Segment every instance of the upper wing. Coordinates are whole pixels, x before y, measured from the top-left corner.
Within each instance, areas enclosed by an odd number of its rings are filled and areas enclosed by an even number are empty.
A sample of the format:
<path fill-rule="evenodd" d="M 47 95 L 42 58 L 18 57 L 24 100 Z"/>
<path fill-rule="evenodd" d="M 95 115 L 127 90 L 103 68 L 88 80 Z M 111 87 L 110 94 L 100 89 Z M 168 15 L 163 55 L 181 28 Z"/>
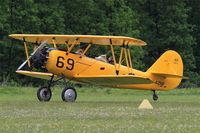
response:
<path fill-rule="evenodd" d="M 20 74 L 32 77 L 39 78 L 43 79 L 50 80 L 53 74 L 51 73 L 37 72 L 28 71 L 20 70 L 15 71 Z M 53 76 L 56 78 L 57 78 L 57 76 Z"/>
<path fill-rule="evenodd" d="M 131 75 L 108 75 L 92 76 L 80 76 L 78 75 L 74 77 L 76 81 L 87 83 L 91 83 L 99 85 L 114 85 L 135 84 L 148 84 L 153 83 L 150 79 L 137 76 Z"/>
<path fill-rule="evenodd" d="M 10 37 L 20 40 L 24 40 L 24 38 L 27 42 L 40 43 L 46 40 L 48 41 L 48 44 L 53 44 L 53 42 L 52 40 L 54 39 L 56 44 L 70 44 L 74 43 L 76 44 L 80 44 L 80 42 L 87 43 L 102 45 L 110 45 L 110 44 L 114 45 L 118 45 L 120 46 L 124 44 L 124 45 L 135 46 L 143 46 L 147 44 L 143 41 L 139 39 L 127 37 L 121 36 L 107 36 L 89 35 L 58 35 L 36 34 L 11 34 Z"/>

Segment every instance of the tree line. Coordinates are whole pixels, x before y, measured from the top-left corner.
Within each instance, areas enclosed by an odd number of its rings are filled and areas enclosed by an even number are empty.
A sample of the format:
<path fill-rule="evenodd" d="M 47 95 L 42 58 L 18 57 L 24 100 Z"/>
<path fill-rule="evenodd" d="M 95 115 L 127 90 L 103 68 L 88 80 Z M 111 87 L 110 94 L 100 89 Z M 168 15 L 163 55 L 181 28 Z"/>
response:
<path fill-rule="evenodd" d="M 132 55 L 133 59 L 133 66 L 141 70 L 146 71 L 164 51 L 171 49 L 180 53 L 183 59 L 184 65 L 184 76 L 191 78 L 182 83 L 182 86 L 200 86 L 200 54 L 199 50 L 200 46 L 200 19 L 198 19 L 200 10 L 200 2 L 197 0 L 55 0 L 0 0 L 0 76 L 0 83 L 18 83 L 22 85 L 43 83 L 43 81 L 18 75 L 15 72 L 16 68 L 25 60 L 24 50 L 19 41 L 12 40 L 7 36 L 14 33 L 51 34 L 71 34 L 106 35 L 114 35 L 134 37 L 144 40 L 148 45 L 144 47 L 133 47 Z M 99 52 L 105 51 L 105 49 L 99 49 L 95 52 Z"/>

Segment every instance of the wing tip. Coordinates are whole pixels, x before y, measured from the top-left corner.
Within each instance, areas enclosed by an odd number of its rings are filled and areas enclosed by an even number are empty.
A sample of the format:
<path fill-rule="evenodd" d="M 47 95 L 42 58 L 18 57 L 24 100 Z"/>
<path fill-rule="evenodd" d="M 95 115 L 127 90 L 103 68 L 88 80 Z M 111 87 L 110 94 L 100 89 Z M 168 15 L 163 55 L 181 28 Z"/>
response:
<path fill-rule="evenodd" d="M 10 34 L 9 37 L 11 38 L 15 38 L 15 39 L 23 34 Z"/>
<path fill-rule="evenodd" d="M 14 34 L 10 34 L 9 37 L 13 38 Z"/>

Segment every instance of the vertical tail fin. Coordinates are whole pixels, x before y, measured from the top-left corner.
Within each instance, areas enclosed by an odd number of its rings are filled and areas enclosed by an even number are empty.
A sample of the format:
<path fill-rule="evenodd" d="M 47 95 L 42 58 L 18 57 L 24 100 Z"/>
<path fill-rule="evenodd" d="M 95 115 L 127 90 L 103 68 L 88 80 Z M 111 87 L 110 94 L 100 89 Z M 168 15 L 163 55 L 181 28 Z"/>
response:
<path fill-rule="evenodd" d="M 167 77 L 182 78 L 183 74 L 183 64 L 181 56 L 175 51 L 171 50 L 166 51 L 164 54 L 163 53 L 160 57 L 147 71 L 148 72 L 149 72 L 153 74 L 162 76 Z"/>

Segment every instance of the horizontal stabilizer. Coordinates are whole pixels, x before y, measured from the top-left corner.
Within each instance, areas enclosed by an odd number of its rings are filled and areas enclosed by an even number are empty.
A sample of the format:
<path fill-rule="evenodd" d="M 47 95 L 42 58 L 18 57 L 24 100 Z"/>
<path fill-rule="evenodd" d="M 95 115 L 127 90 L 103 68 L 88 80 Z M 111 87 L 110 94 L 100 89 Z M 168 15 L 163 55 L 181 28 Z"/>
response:
<path fill-rule="evenodd" d="M 76 80 L 82 82 L 95 84 L 100 85 L 114 85 L 135 84 L 149 84 L 153 82 L 150 79 L 146 78 L 133 75 L 106 75 L 94 76 L 90 75 L 92 76 L 86 75 L 78 75 L 74 77 L 75 79 Z"/>
<path fill-rule="evenodd" d="M 150 72 L 153 74 L 159 76 L 173 78 L 184 78 L 182 75 L 172 74 L 161 73 L 155 72 Z"/>
<path fill-rule="evenodd" d="M 51 73 L 37 72 L 27 71 L 21 70 L 17 70 L 16 73 L 17 73 L 28 76 L 42 79 L 50 80 L 53 74 Z M 54 76 L 55 79 L 57 76 Z"/>

